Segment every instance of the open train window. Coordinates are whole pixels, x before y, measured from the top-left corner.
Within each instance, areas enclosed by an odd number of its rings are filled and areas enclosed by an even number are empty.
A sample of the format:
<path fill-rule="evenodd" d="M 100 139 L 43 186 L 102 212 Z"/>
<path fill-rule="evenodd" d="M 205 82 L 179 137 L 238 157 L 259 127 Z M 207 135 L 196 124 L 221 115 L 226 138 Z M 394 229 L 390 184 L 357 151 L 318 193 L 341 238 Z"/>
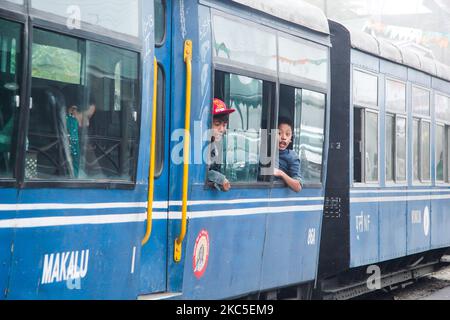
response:
<path fill-rule="evenodd" d="M 30 113 L 29 128 L 27 139 L 25 179 L 29 181 L 61 181 L 130 182 L 134 180 L 137 155 L 138 119 L 138 54 L 133 52 L 94 42 L 79 39 L 39 29 L 33 29 L 32 61 L 32 86 L 31 91 L 33 106 Z"/>
<path fill-rule="evenodd" d="M 16 148 L 17 143 L 13 140 L 17 137 L 18 115 L 20 100 L 21 70 L 20 66 L 21 56 L 21 41 L 22 27 L 20 24 L 0 19 L 0 179 L 8 179 L 13 178 L 15 168 Z"/>
<path fill-rule="evenodd" d="M 324 94 L 308 90 L 285 85 L 280 85 L 279 119 L 288 119 L 293 125 L 293 134 L 292 144 L 288 148 L 293 150 L 300 157 L 300 175 L 302 179 L 303 185 L 319 185 L 322 181 L 322 166 L 324 142 L 325 111 L 326 101 Z"/>
<path fill-rule="evenodd" d="M 255 78 L 240 75 L 221 71 L 215 71 L 215 98 L 221 99 L 231 108 L 237 110 L 229 116 L 229 120 L 227 133 L 222 141 L 220 148 L 223 150 L 223 155 L 220 160 L 221 171 L 231 183 L 240 183 L 247 184 L 256 183 L 262 181 L 267 181 L 271 178 L 261 173 L 261 168 L 260 164 L 263 153 L 261 150 L 270 150 L 267 146 L 267 139 L 263 138 L 264 130 L 270 129 L 270 110 L 273 110 L 275 95 L 275 84 Z"/>

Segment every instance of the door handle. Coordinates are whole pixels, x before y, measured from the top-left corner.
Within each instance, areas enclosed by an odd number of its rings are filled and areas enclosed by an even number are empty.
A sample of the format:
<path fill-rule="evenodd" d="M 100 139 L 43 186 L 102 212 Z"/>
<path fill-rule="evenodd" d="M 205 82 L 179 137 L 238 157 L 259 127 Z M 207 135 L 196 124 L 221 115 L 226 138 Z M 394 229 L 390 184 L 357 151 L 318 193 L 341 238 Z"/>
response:
<path fill-rule="evenodd" d="M 192 40 L 186 40 L 184 46 L 184 59 L 186 66 L 186 102 L 185 113 L 186 111 L 185 120 L 185 134 L 183 154 L 184 158 L 183 176 L 182 195 L 182 211 L 181 230 L 179 236 L 176 238 L 174 246 L 174 261 L 177 263 L 181 262 L 182 254 L 182 246 L 187 230 L 187 211 L 188 189 L 189 168 L 190 150 L 190 125 L 191 103 L 192 75 Z"/>

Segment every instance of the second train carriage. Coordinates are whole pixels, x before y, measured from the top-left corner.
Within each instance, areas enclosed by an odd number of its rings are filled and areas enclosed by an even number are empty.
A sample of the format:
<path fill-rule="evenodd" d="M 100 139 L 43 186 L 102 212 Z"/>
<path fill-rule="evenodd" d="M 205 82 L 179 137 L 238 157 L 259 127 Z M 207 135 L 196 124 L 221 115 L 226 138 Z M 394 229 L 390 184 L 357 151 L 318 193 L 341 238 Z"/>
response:
<path fill-rule="evenodd" d="M 386 286 L 431 272 L 450 243 L 449 131 L 450 111 L 450 68 L 434 60 L 419 56 L 412 51 L 401 49 L 390 43 L 363 33 L 350 32 L 340 24 L 330 21 L 331 34 L 333 47 L 331 56 L 332 74 L 330 141 L 328 172 L 319 264 L 320 289 L 328 298 L 347 298 L 361 294 L 369 290 L 366 282 L 375 269 L 368 270 L 368 266 L 377 265 L 380 269 L 383 279 L 380 285 Z"/>

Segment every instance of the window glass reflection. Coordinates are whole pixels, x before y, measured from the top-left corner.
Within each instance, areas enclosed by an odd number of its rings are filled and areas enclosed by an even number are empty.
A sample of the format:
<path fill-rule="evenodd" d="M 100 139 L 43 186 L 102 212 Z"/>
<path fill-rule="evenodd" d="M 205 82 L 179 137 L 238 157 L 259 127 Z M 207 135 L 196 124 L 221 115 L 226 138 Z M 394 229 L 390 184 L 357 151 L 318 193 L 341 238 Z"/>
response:
<path fill-rule="evenodd" d="M 277 55 L 276 38 L 275 34 L 270 33 L 259 28 L 255 25 L 251 25 L 239 22 L 219 16 L 214 16 L 214 43 L 213 52 L 216 57 L 250 65 L 259 68 L 263 68 L 277 72 Z"/>
<path fill-rule="evenodd" d="M 22 56 L 20 44 L 21 42 L 22 26 L 16 23 L 0 19 L 0 178 L 12 178 L 15 169 L 16 147 L 16 143 L 18 123 L 18 115 L 20 100 L 21 86 L 21 70 L 20 65 Z"/>
<path fill-rule="evenodd" d="M 386 105 L 389 110 L 396 112 L 402 112 L 402 113 L 406 112 L 406 84 L 396 81 L 388 80 L 386 82 Z"/>
<path fill-rule="evenodd" d="M 327 82 L 328 60 L 328 54 L 326 49 L 299 39 L 293 40 L 283 37 L 279 37 L 279 64 L 280 72 L 316 82 L 319 86 L 326 86 Z"/>
<path fill-rule="evenodd" d="M 261 138 L 260 131 L 262 124 L 263 98 L 263 81 L 242 76 L 234 75 L 229 75 L 229 105 L 237 111 L 230 115 L 229 122 L 229 128 L 225 144 L 225 174 L 230 182 L 256 182 L 258 179 L 259 169 L 259 158 Z"/>
<path fill-rule="evenodd" d="M 27 163 L 33 164 L 34 169 L 26 170 L 26 180 L 62 180 L 133 181 L 137 154 L 138 80 L 138 54 L 95 42 L 80 40 L 51 32 L 35 29 L 33 33 L 32 74 L 32 88 L 33 108 L 31 109 L 26 153 Z M 57 57 L 61 52 L 65 53 L 63 57 Z"/>
<path fill-rule="evenodd" d="M 436 129 L 436 179 L 441 182 L 444 182 L 444 174 L 445 176 L 444 169 L 445 157 L 444 153 L 445 139 L 444 131 L 445 133 L 445 127 L 437 124 Z"/>
<path fill-rule="evenodd" d="M 376 106 L 378 105 L 378 77 L 367 73 L 356 70 L 354 70 L 353 77 L 354 77 L 353 82 L 353 90 L 354 104 L 358 104 Z"/>
<path fill-rule="evenodd" d="M 296 128 L 300 127 L 300 134 L 297 139 L 299 142 L 299 148 L 293 150 L 299 155 L 301 163 L 301 174 L 306 184 L 314 184 L 321 183 L 322 164 L 324 140 L 325 110 L 325 96 L 326 95 L 306 90 L 302 90 L 302 101 L 301 122 L 301 126 L 295 125 Z"/>
<path fill-rule="evenodd" d="M 396 123 L 396 177 L 397 181 L 401 182 L 406 181 L 406 170 L 407 166 L 406 157 L 406 129 L 407 131 L 406 123 L 406 119 L 398 116 Z"/>
<path fill-rule="evenodd" d="M 139 23 L 140 19 L 139 4 L 139 0 L 99 0 L 94 2 L 91 0 L 31 0 L 32 8 L 62 17 L 69 25 L 79 20 L 84 23 L 104 28 L 108 30 L 129 35 L 135 37 L 139 37 Z"/>
<path fill-rule="evenodd" d="M 365 152 L 366 174 L 366 182 L 378 182 L 378 114 L 371 112 L 366 112 L 366 148 Z"/>
<path fill-rule="evenodd" d="M 450 98 L 447 97 L 443 95 L 437 94 L 435 96 L 435 107 L 436 117 L 437 119 L 450 122 Z"/>
<path fill-rule="evenodd" d="M 429 91 L 416 87 L 413 86 L 412 93 L 412 97 L 413 113 L 418 114 L 416 115 L 430 116 L 430 95 Z"/>

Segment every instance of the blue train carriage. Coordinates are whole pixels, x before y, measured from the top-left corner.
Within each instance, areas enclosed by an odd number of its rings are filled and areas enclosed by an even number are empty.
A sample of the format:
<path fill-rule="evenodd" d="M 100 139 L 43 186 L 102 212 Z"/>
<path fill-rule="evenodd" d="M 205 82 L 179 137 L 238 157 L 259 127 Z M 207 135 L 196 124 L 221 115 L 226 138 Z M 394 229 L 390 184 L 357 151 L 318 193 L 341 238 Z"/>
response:
<path fill-rule="evenodd" d="M 329 50 L 330 44 L 328 22 L 321 11 L 300 1 L 202 1 L 160 1 L 167 31 L 162 31 L 156 49 L 156 55 L 170 91 L 166 91 L 166 112 L 170 112 L 171 137 L 164 137 L 172 154 L 165 153 L 168 168 L 169 214 L 167 269 L 167 294 L 158 295 L 156 290 L 150 291 L 151 264 L 156 258 L 152 242 L 143 248 L 141 264 L 141 285 L 142 299 L 163 298 L 208 299 L 233 298 L 247 296 L 264 298 L 277 296 L 279 288 L 292 287 L 294 294 L 308 295 L 316 275 L 320 232 L 323 208 L 326 164 L 329 82 Z M 292 147 L 301 157 L 304 188 L 298 195 L 264 171 L 276 155 L 276 136 L 277 120 L 279 116 L 290 118 L 294 125 L 295 136 Z M 236 111 L 230 115 L 228 132 L 224 140 L 222 169 L 233 187 L 229 192 L 221 192 L 207 185 L 208 166 L 203 155 L 209 153 L 210 137 L 207 132 L 212 122 L 212 98 L 219 98 Z M 183 55 L 187 40 L 192 40 L 192 97 L 189 123 L 191 127 L 191 163 L 187 171 L 173 158 L 185 156 L 181 149 L 184 140 L 173 129 L 185 129 L 187 83 Z M 181 262 L 174 261 L 174 241 L 185 235 L 181 251 Z M 187 231 L 183 231 L 183 199 L 187 200 L 186 221 Z M 183 193 L 182 182 L 188 172 L 188 183 L 187 195 Z"/>
<path fill-rule="evenodd" d="M 450 243 L 449 176 L 450 67 L 364 33 L 350 32 L 343 26 L 330 20 L 332 38 L 331 69 L 332 86 L 329 160 L 319 265 L 319 274 L 323 296 L 329 298 L 349 298 L 366 292 L 374 288 L 366 284 L 368 277 L 380 274 L 383 280 L 374 287 L 387 286 L 431 272 Z"/>
<path fill-rule="evenodd" d="M 4 299 L 84 299 L 187 298 L 214 298 L 235 297 L 276 288 L 311 282 L 315 277 L 324 192 L 329 84 L 329 39 L 327 22 L 322 13 L 297 3 L 291 8 L 281 1 L 256 4 L 233 1 L 121 1 L 96 3 L 55 1 L 2 1 L 0 9 L 1 72 L 0 99 L 0 291 Z M 278 114 L 295 119 L 295 149 L 301 155 L 304 172 L 304 191 L 298 196 L 260 172 L 261 148 L 269 149 L 260 131 L 275 128 Z M 207 167 L 199 155 L 209 144 L 202 136 L 210 125 L 212 95 L 217 95 L 238 110 L 232 119 L 228 136 L 225 169 L 233 185 L 232 192 L 223 193 L 210 189 L 205 182 Z M 185 117 L 192 130 L 191 165 L 183 167 L 183 138 L 178 129 L 186 129 Z M 191 116 L 185 112 L 190 101 L 192 105 Z M 292 8 L 299 12 L 291 17 Z"/>

